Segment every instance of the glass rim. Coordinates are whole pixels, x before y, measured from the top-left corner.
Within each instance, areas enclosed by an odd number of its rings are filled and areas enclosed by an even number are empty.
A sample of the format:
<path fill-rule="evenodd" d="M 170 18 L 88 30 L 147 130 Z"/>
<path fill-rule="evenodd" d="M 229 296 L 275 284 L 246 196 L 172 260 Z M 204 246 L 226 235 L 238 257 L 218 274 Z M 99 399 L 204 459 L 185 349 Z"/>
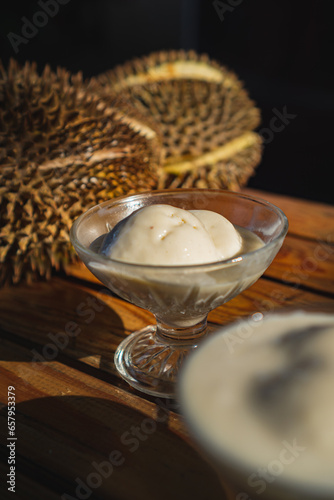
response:
<path fill-rule="evenodd" d="M 97 261 L 107 266 L 114 265 L 127 267 L 133 269 L 168 271 L 174 270 L 175 271 L 185 270 L 202 271 L 210 270 L 217 267 L 222 268 L 237 264 L 242 261 L 246 261 L 255 254 L 259 255 L 267 251 L 285 237 L 288 231 L 289 225 L 287 217 L 281 209 L 272 203 L 261 198 L 235 191 L 205 188 L 178 188 L 176 189 L 166 189 L 140 192 L 129 195 L 125 195 L 111 199 L 105 201 L 92 207 L 78 217 L 74 222 L 70 230 L 70 239 L 75 249 L 78 249 L 92 260 Z M 266 207 L 276 214 L 280 218 L 282 225 L 280 232 L 275 238 L 261 247 L 253 251 L 241 254 L 236 257 L 208 263 L 184 265 L 161 265 L 141 264 L 123 261 L 114 259 L 91 250 L 81 243 L 77 236 L 77 229 L 81 222 L 93 212 L 99 209 L 103 209 L 112 205 L 117 206 L 144 197 L 149 197 L 153 198 L 159 195 L 167 195 L 187 193 L 195 193 L 204 193 L 221 194 L 227 196 L 242 198 Z"/>

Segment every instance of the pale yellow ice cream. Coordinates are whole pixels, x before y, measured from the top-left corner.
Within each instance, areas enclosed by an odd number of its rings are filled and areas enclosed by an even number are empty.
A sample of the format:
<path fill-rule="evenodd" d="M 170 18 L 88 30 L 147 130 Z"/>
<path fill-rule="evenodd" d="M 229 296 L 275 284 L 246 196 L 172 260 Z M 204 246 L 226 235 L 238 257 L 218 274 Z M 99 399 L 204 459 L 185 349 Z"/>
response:
<path fill-rule="evenodd" d="M 283 480 L 302 488 L 334 491 L 333 459 L 334 455 L 334 407 L 333 392 L 334 370 L 334 315 L 299 311 L 289 314 L 272 314 L 264 318 L 258 313 L 248 319 L 234 324 L 212 337 L 196 351 L 183 375 L 181 387 L 183 408 L 194 431 L 202 443 L 225 463 L 229 459 L 234 467 L 249 471 L 246 479 L 253 498 L 268 490 L 271 483 Z M 311 496 L 316 500 L 323 498 L 320 494 Z M 306 498 L 302 495 L 287 498 Z M 326 498 L 334 498 L 333 494 Z"/>
<path fill-rule="evenodd" d="M 159 204 L 146 207 L 139 210 L 128 218 L 107 253 L 110 258 L 131 263 L 157 265 L 188 265 L 215 262 L 230 258 L 240 252 L 242 245 L 242 237 L 230 222 L 218 213 L 205 210 L 195 210 L 189 211 L 168 205 Z"/>

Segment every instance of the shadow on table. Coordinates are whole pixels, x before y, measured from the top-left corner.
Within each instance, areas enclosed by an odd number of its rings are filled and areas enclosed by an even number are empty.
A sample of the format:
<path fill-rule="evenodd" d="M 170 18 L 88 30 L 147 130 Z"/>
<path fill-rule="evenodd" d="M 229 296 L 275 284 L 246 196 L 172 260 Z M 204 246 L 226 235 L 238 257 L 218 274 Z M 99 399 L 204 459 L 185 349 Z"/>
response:
<path fill-rule="evenodd" d="M 62 354 L 74 359 L 89 359 L 89 364 L 109 372 L 114 373 L 113 355 L 117 345 L 122 341 L 126 334 L 122 320 L 116 310 L 111 307 L 107 291 L 101 287 L 97 290 L 81 287 L 72 283 L 57 279 L 46 282 L 37 283 L 32 286 L 22 285 L 0 290 L 0 327 L 1 337 L 7 341 L 0 354 L 0 360 L 43 362 L 57 360 Z"/>
<path fill-rule="evenodd" d="M 87 499 L 171 500 L 197 499 L 224 500 L 221 488 L 215 474 L 203 459 L 185 442 L 167 428 L 168 411 L 162 408 L 157 421 L 145 416 L 139 412 L 106 399 L 87 397 L 63 396 L 42 398 L 18 404 L 16 408 L 16 499 L 20 500 Z M 8 448 L 2 447 L 1 468 L 7 469 Z M 12 498 L 11 492 L 1 498 Z"/>

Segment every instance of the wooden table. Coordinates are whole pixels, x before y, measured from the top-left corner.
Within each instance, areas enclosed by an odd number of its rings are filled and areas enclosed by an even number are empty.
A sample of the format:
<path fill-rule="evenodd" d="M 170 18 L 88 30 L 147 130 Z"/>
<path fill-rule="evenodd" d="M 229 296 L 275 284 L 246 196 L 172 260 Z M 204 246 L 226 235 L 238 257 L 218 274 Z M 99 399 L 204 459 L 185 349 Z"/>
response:
<path fill-rule="evenodd" d="M 0 498 L 33 499 L 115 499 L 130 500 L 199 499 L 212 500 L 225 498 L 213 471 L 196 451 L 179 414 L 177 402 L 146 396 L 129 387 L 116 373 L 113 361 L 114 349 L 126 335 L 152 321 L 151 314 L 109 294 L 81 264 L 68 267 L 68 276 L 56 274 L 50 282 L 0 289 L 0 315 L 1 349 L 0 359 L 1 471 Z M 246 189 L 245 192 L 259 196 L 278 205 L 288 216 L 290 228 L 283 247 L 266 273 L 250 288 L 224 306 L 218 308 L 209 315 L 210 322 L 220 325 L 257 311 L 269 311 L 291 305 L 307 307 L 316 303 L 334 311 L 334 207 Z M 8 440 L 7 409 L 8 386 L 14 386 L 16 409 L 16 440 Z M 8 459 L 12 450 L 15 455 L 15 473 L 16 495 L 7 490 L 9 468 Z"/>

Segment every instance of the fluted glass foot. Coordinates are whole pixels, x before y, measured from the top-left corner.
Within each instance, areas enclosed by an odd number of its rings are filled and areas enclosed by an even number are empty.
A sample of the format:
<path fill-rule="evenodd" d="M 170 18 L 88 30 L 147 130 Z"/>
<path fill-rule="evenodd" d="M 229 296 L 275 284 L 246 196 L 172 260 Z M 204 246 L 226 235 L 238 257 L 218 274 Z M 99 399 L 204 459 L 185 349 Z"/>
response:
<path fill-rule="evenodd" d="M 206 328 L 194 338 L 176 339 L 174 341 L 159 334 L 156 325 L 152 325 L 131 334 L 121 342 L 115 353 L 115 366 L 122 377 L 132 386 L 138 390 L 151 395 L 169 398 L 175 397 L 175 386 L 178 373 L 184 359 L 191 351 L 197 347 L 198 343 L 207 333 Z"/>

